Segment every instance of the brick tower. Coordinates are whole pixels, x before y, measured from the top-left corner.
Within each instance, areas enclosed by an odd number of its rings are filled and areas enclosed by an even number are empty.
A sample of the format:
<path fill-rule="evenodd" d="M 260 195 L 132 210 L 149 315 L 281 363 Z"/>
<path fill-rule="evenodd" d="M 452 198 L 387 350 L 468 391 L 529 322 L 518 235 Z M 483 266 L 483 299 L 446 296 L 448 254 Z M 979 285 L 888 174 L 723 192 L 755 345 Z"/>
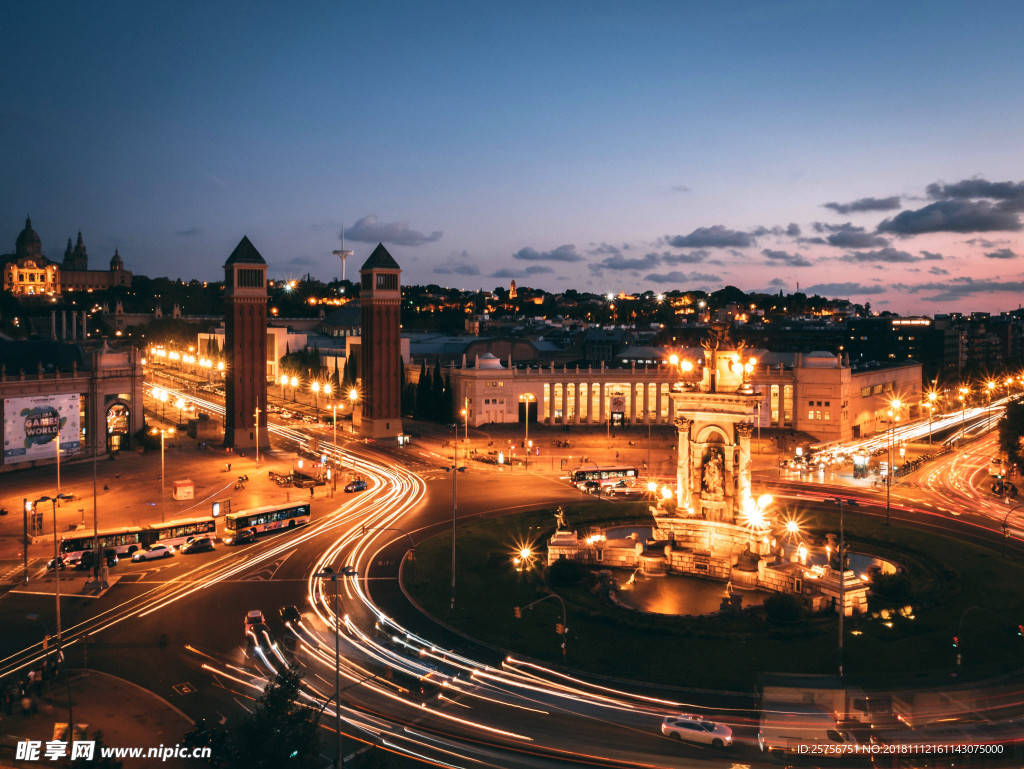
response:
<path fill-rule="evenodd" d="M 266 405 L 267 401 L 267 314 L 266 263 L 247 237 L 244 236 L 225 264 L 225 341 L 227 360 L 226 382 L 225 446 L 237 449 L 255 448 L 258 438 L 260 447 L 268 446 Z"/>
<path fill-rule="evenodd" d="M 396 436 L 402 433 L 401 416 L 401 394 L 402 366 L 400 342 L 400 267 L 382 244 L 378 245 L 360 269 L 361 283 L 360 297 L 362 312 L 362 336 L 360 346 L 360 365 L 362 377 L 362 412 L 359 432 L 368 437 L 376 438 Z"/>

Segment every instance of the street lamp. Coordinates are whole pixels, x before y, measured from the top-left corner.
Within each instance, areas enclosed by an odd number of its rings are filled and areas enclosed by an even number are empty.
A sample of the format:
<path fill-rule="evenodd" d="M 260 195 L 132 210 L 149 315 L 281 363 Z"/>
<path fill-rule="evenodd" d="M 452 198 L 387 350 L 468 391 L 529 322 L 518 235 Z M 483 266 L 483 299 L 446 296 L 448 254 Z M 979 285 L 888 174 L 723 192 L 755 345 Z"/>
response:
<path fill-rule="evenodd" d="M 293 402 L 297 402 L 296 389 L 298 385 L 298 380 L 296 376 L 292 376 L 289 383 L 292 389 L 293 393 Z"/>
<path fill-rule="evenodd" d="M 67 673 L 67 667 L 66 662 L 63 658 L 62 645 L 62 631 L 60 593 L 60 557 L 58 549 L 59 543 L 56 514 L 56 506 L 59 500 L 71 500 L 73 495 L 58 493 L 53 497 L 43 496 L 36 500 L 33 506 L 37 507 L 42 502 L 51 501 L 53 521 L 54 553 L 54 571 L 56 576 L 55 591 L 56 635 L 58 660 L 63 664 Z M 69 712 L 69 733 L 73 731 L 74 725 L 72 714 L 72 704 L 69 690 L 68 708 Z"/>
<path fill-rule="evenodd" d="M 318 396 L 321 389 L 321 385 L 317 380 L 311 383 L 310 388 L 314 395 L 315 401 L 315 413 L 317 421 L 319 421 L 318 416 Z"/>
<path fill-rule="evenodd" d="M 331 403 L 333 432 L 332 441 L 334 447 L 335 455 L 333 464 L 332 479 L 332 497 L 336 491 L 338 468 L 338 457 L 340 454 L 340 450 L 337 444 L 337 415 L 338 403 Z"/>
<path fill-rule="evenodd" d="M 457 513 L 457 481 L 458 473 L 466 470 L 465 466 L 459 467 L 457 464 L 457 453 L 452 466 L 443 468 L 452 473 L 452 517 L 451 570 L 451 598 L 450 609 L 454 612 L 455 602 L 456 570 L 456 535 Z"/>
<path fill-rule="evenodd" d="M 286 398 L 286 393 L 285 389 L 289 382 L 289 378 L 285 373 L 280 376 L 279 382 L 281 389 L 281 398 L 283 402 Z"/>
<path fill-rule="evenodd" d="M 890 408 L 887 413 L 890 417 L 888 455 L 888 469 L 886 479 L 886 526 L 890 525 L 891 513 L 891 487 L 893 475 L 893 451 L 894 445 L 896 424 L 900 418 L 900 410 L 903 404 L 899 399 L 893 399 L 890 404 Z"/>
<path fill-rule="evenodd" d="M 932 422 L 934 411 L 936 407 L 936 401 L 938 396 L 936 392 L 933 390 L 927 393 L 927 398 L 928 402 L 927 406 L 929 410 L 929 446 L 932 446 Z"/>
<path fill-rule="evenodd" d="M 349 392 L 349 398 L 351 405 L 352 432 L 354 433 L 355 431 L 354 414 L 355 406 L 359 396 L 358 390 L 355 388 L 351 388 Z"/>
<path fill-rule="evenodd" d="M 992 400 L 992 395 L 996 385 L 995 381 L 990 380 L 986 383 L 986 387 L 988 395 L 988 408 L 986 418 L 986 430 L 990 429 L 991 423 L 991 416 L 992 412 L 991 408 Z"/>
<path fill-rule="evenodd" d="M 846 565 L 844 517 L 844 503 L 855 507 L 859 503 L 853 499 L 845 499 L 841 497 L 837 497 L 832 500 L 839 505 L 840 511 L 839 574 L 839 599 L 840 603 L 838 641 L 838 671 L 841 682 L 843 677 L 843 647 L 845 607 L 845 581 Z"/>
<path fill-rule="evenodd" d="M 162 522 L 166 522 L 165 483 L 165 436 L 170 431 L 163 429 L 155 429 L 150 433 L 154 435 L 159 434 L 161 442 L 161 472 L 160 476 L 161 488 L 161 512 Z"/>
<path fill-rule="evenodd" d="M 965 437 L 965 421 L 966 401 L 971 389 L 965 386 L 959 387 L 959 399 L 961 403 L 962 413 L 961 435 L 960 437 L 961 445 L 963 445 Z"/>
<path fill-rule="evenodd" d="M 254 412 L 254 428 L 256 448 L 256 466 L 258 470 L 260 465 L 259 448 L 260 439 L 259 428 L 259 415 L 261 412 L 257 405 Z"/>
<path fill-rule="evenodd" d="M 335 622 L 335 705 L 337 752 L 335 763 L 335 767 L 340 767 L 343 763 L 341 731 L 340 696 L 341 691 L 340 684 L 340 649 L 339 642 L 341 631 L 340 624 L 341 620 L 338 596 L 338 582 L 340 578 L 358 577 L 357 571 L 351 566 L 343 566 L 340 572 L 336 572 L 328 566 L 313 575 L 320 579 L 328 579 L 333 583 Z"/>
<path fill-rule="evenodd" d="M 537 399 L 531 392 L 520 396 L 520 400 L 525 402 L 524 435 L 524 445 L 526 452 L 524 464 L 524 468 L 528 470 L 528 462 L 530 451 L 530 444 L 528 436 L 530 413 L 530 406 L 531 402 Z"/>

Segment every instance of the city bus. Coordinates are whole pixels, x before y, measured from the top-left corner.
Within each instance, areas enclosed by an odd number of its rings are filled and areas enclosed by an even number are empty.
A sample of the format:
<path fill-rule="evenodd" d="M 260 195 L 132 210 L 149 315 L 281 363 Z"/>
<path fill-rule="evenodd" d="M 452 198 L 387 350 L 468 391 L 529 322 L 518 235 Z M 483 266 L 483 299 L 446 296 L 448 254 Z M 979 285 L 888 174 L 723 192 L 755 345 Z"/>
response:
<path fill-rule="evenodd" d="M 268 531 L 286 528 L 290 529 L 296 526 L 307 524 L 310 519 L 311 508 L 308 502 L 301 503 L 289 503 L 268 506 L 235 512 L 225 516 L 227 533 L 232 534 L 244 530 L 251 530 L 257 534 Z"/>
<path fill-rule="evenodd" d="M 103 550 L 112 549 L 116 551 L 119 557 L 132 554 L 136 551 L 146 547 L 146 530 L 141 527 L 124 527 L 117 529 L 100 530 L 96 534 L 99 548 Z M 61 551 L 63 559 L 72 564 L 77 563 L 81 558 L 83 551 L 92 551 L 94 547 L 94 535 L 84 533 L 64 537 L 61 542 Z"/>
<path fill-rule="evenodd" d="M 208 536 L 212 538 L 216 536 L 216 519 L 212 517 L 203 517 L 199 518 L 186 519 L 156 524 L 152 524 L 147 528 L 145 538 L 147 547 L 160 544 L 175 548 L 179 547 L 190 539 Z"/>
<path fill-rule="evenodd" d="M 622 480 L 629 481 L 635 481 L 639 475 L 638 468 L 634 466 L 618 465 L 600 466 L 595 465 L 588 467 L 581 467 L 572 471 L 570 478 L 572 484 L 578 488 L 585 488 L 588 482 L 595 482 L 600 484 L 603 489 L 612 486 Z"/>

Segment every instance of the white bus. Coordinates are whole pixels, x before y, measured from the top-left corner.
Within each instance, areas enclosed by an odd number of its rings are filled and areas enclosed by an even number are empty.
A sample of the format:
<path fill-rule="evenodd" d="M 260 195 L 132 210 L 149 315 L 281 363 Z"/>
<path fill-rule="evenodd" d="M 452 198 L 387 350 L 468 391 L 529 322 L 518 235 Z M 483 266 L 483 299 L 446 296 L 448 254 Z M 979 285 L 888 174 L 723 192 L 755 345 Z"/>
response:
<path fill-rule="evenodd" d="M 132 554 L 136 551 L 146 547 L 145 536 L 147 531 L 141 527 L 125 527 L 117 529 L 100 530 L 96 533 L 95 539 L 93 534 L 79 534 L 63 537 L 60 547 L 63 559 L 71 564 L 78 563 L 84 551 L 93 551 L 96 539 L 101 550 L 113 549 L 117 551 L 119 557 Z"/>
<path fill-rule="evenodd" d="M 160 544 L 175 548 L 179 547 L 190 539 L 207 536 L 213 538 L 216 533 L 216 520 L 212 517 L 203 517 L 201 518 L 185 519 L 163 523 L 150 525 L 146 533 L 146 545 L 150 547 L 156 544 Z"/>
<path fill-rule="evenodd" d="M 308 502 L 273 505 L 231 513 L 225 516 L 227 532 L 233 534 L 242 530 L 252 530 L 255 534 L 285 528 L 291 529 L 297 526 L 307 524 L 310 519 L 311 508 Z"/>
<path fill-rule="evenodd" d="M 638 467 L 625 465 L 603 466 L 594 465 L 589 467 L 581 467 L 572 471 L 570 478 L 572 484 L 578 488 L 585 488 L 589 482 L 596 482 L 603 488 L 607 488 L 616 484 L 621 480 L 634 481 L 639 477 Z"/>

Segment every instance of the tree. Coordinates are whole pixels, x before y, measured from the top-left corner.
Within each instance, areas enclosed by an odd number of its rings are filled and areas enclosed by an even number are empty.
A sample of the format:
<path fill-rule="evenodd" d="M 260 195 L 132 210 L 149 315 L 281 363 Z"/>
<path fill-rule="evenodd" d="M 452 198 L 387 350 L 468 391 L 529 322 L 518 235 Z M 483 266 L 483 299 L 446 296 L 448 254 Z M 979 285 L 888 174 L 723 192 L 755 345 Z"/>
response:
<path fill-rule="evenodd" d="M 267 684 L 254 712 L 241 724 L 233 740 L 232 765 L 248 769 L 288 767 L 320 767 L 317 713 L 298 703 L 302 676 L 294 667 L 280 673 Z"/>
<path fill-rule="evenodd" d="M 1024 402 L 1017 400 L 1006 407 L 1005 413 L 998 423 L 999 443 L 1001 449 L 1006 455 L 1010 463 L 1016 465 L 1019 470 L 1024 462 L 1024 447 L 1022 443 L 1024 439 Z"/>

